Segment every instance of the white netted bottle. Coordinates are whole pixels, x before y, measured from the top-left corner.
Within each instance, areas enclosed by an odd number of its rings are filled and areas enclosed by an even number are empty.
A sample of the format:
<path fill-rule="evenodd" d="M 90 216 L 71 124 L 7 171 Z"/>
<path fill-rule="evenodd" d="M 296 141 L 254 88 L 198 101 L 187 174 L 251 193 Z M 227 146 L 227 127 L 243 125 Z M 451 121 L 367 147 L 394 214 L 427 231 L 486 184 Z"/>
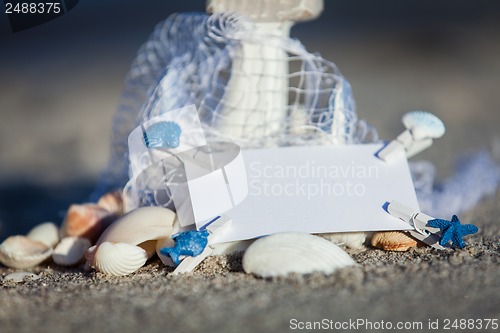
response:
<path fill-rule="evenodd" d="M 112 149 L 113 153 L 108 170 L 103 177 L 101 189 L 124 186 L 129 177 L 127 150 L 127 138 L 131 131 L 142 122 L 167 112 L 193 104 L 197 108 L 207 141 L 231 141 L 244 148 L 294 145 L 333 144 L 348 144 L 377 139 L 375 132 L 357 119 L 354 100 L 349 83 L 340 73 L 336 66 L 319 55 L 308 52 L 298 40 L 289 37 L 290 28 L 294 22 L 315 18 L 322 12 L 323 0 L 256 1 L 214 0 L 207 3 L 210 15 L 197 13 L 175 14 L 159 24 L 149 39 L 140 49 L 127 78 L 121 105 L 114 120 Z"/>

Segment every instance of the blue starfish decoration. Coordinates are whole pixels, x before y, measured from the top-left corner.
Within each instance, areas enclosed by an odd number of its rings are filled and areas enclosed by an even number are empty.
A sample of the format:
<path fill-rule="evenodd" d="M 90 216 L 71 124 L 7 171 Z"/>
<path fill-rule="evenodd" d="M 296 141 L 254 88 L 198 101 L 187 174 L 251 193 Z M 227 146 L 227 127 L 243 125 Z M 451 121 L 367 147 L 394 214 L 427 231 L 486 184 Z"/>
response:
<path fill-rule="evenodd" d="M 441 239 L 439 243 L 441 246 L 445 246 L 451 240 L 453 244 L 457 246 L 461 249 L 465 247 L 466 243 L 463 239 L 463 236 L 476 233 L 479 229 L 477 227 L 471 224 L 461 225 L 460 221 L 456 215 L 453 215 L 451 221 L 446 220 L 442 219 L 437 219 L 429 220 L 428 223 L 429 226 L 441 229 L 443 233 L 442 234 Z"/>
<path fill-rule="evenodd" d="M 192 230 L 194 231 L 187 231 L 178 233 L 172 236 L 172 238 L 176 243 L 174 247 L 166 247 L 161 249 L 160 253 L 164 255 L 169 255 L 173 261 L 177 266 L 180 262 L 180 255 L 190 256 L 197 256 L 203 252 L 208 243 L 208 239 L 209 233 L 207 230 L 199 231 Z"/>

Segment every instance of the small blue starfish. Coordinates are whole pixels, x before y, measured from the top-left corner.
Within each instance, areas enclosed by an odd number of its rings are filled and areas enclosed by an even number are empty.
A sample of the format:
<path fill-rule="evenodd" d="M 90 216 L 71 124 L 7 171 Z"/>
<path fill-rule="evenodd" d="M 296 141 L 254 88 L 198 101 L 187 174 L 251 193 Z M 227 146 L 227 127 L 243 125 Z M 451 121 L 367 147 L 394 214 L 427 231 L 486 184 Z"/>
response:
<path fill-rule="evenodd" d="M 473 234 L 477 232 L 478 228 L 471 224 L 461 225 L 460 221 L 456 215 L 453 215 L 451 221 L 446 220 L 442 219 L 437 219 L 429 220 L 428 223 L 429 226 L 441 229 L 443 232 L 439 244 L 444 247 L 451 240 L 453 244 L 457 246 L 462 249 L 466 244 L 462 237 L 466 235 Z"/>
<path fill-rule="evenodd" d="M 209 233 L 207 230 L 200 231 L 192 230 L 178 233 L 172 236 L 172 238 L 176 243 L 174 247 L 165 247 L 160 250 L 161 254 L 170 256 L 175 264 L 178 265 L 180 262 L 180 255 L 191 256 L 197 256 L 203 252 L 208 243 L 208 239 Z"/>

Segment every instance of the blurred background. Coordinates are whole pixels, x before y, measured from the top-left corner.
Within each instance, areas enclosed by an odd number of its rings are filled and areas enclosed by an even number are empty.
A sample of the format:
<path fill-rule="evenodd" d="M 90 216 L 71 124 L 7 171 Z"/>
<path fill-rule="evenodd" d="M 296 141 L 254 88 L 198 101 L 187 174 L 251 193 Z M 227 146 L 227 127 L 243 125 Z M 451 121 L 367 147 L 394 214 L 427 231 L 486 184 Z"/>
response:
<path fill-rule="evenodd" d="M 0 15 L 0 240 L 13 233 L 25 233 L 35 224 L 49 220 L 60 223 L 69 203 L 87 201 L 108 159 L 112 120 L 125 77 L 138 49 L 160 21 L 176 11 L 204 11 L 205 1 L 82 0 L 73 10 L 50 22 L 18 33 L 11 33 L 6 15 Z M 376 127 L 382 139 L 391 139 L 402 131 L 401 115 L 407 111 L 421 109 L 433 112 L 443 119 L 447 126 L 447 134 L 430 149 L 417 157 L 430 160 L 437 165 L 439 179 L 452 175 L 455 158 L 465 153 L 489 147 L 499 137 L 500 113 L 500 2 L 480 0 L 473 1 L 361 0 L 354 1 L 326 0 L 324 13 L 317 20 L 296 25 L 291 33 L 311 50 L 336 63 L 352 84 L 359 116 Z"/>

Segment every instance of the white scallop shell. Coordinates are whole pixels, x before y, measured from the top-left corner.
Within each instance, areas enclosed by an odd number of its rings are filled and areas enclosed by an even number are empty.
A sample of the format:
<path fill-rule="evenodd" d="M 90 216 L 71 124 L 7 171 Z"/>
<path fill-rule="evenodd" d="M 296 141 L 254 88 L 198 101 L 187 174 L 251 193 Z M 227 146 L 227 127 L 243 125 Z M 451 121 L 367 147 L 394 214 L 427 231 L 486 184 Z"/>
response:
<path fill-rule="evenodd" d="M 150 240 L 156 240 L 171 236 L 174 221 L 176 216 L 174 212 L 168 209 L 159 207 L 143 207 L 134 210 L 121 217 L 108 227 L 100 237 L 96 244 L 98 245 L 104 242 L 126 243 L 133 245 L 137 245 Z"/>
<path fill-rule="evenodd" d="M 290 273 L 308 274 L 314 272 L 321 272 L 329 274 L 342 267 L 357 265 L 349 255 L 336 245 L 320 237 L 302 233 L 289 232 L 291 233 L 281 233 L 269 236 L 256 240 L 246 251 L 243 258 L 243 267 L 245 272 L 266 278 L 269 277 L 284 276 Z"/>
<path fill-rule="evenodd" d="M 59 229 L 53 222 L 48 222 L 37 225 L 25 236 L 33 240 L 41 242 L 48 246 L 52 248 L 58 244 L 59 240 Z"/>
<path fill-rule="evenodd" d="M 44 261 L 49 258 L 52 252 L 52 248 L 38 241 L 22 236 L 10 236 L 0 246 L 0 261 L 6 266 L 14 268 L 26 268 L 34 266 Z"/>
<path fill-rule="evenodd" d="M 39 276 L 33 273 L 27 272 L 13 272 L 15 273 L 8 274 L 8 275 L 4 277 L 3 281 L 7 282 L 8 281 L 16 282 L 17 283 L 25 281 L 26 277 L 28 277 L 32 279 L 32 280 L 36 280 L 39 279 Z"/>
<path fill-rule="evenodd" d="M 406 128 L 411 130 L 413 137 L 417 140 L 421 140 L 427 138 L 438 138 L 443 136 L 445 132 L 445 126 L 441 120 L 438 117 L 431 113 L 423 111 L 414 111 L 405 114 L 402 119 L 403 122 Z"/>
<path fill-rule="evenodd" d="M 53 261 L 57 264 L 64 266 L 69 266 L 74 265 L 80 262 L 84 257 L 86 251 L 90 248 L 91 244 L 89 240 L 85 238 L 75 237 L 64 237 L 61 241 L 56 247 L 53 252 L 52 257 Z"/>
<path fill-rule="evenodd" d="M 109 275 L 120 276 L 131 274 L 136 271 L 146 263 L 148 256 L 145 250 L 137 246 L 123 243 L 118 243 L 104 242 L 98 246 L 95 253 L 93 267 L 99 271 Z"/>

